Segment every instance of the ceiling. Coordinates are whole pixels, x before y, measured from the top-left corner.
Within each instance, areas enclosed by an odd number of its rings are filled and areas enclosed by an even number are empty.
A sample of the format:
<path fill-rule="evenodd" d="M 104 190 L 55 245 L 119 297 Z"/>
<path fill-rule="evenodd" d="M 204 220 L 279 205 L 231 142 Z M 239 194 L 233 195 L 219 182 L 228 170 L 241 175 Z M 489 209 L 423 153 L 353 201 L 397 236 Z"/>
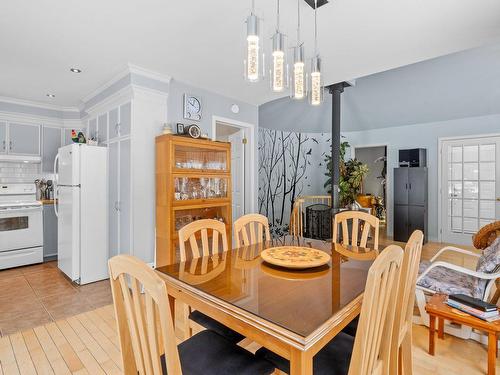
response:
<path fill-rule="evenodd" d="M 363 77 L 355 80 L 353 87 L 346 88 L 342 96 L 342 131 L 357 131 L 459 119 L 496 114 L 500 114 L 500 43 L 497 43 L 447 55 Z M 325 102 L 322 106 L 313 107 L 304 102 L 297 102 L 289 98 L 282 98 L 266 103 L 259 107 L 259 126 L 294 131 L 329 132 L 331 125 L 331 96 L 327 94 Z"/>
<path fill-rule="evenodd" d="M 460 52 L 357 79 L 355 86 L 345 90 L 343 97 L 343 126 L 350 130 L 362 130 L 443 121 L 496 114 L 500 114 L 500 43 Z"/>
<path fill-rule="evenodd" d="M 0 2 L 0 95 L 64 106 L 78 106 L 82 98 L 123 70 L 128 62 L 170 76 L 175 79 L 256 105 L 278 98 L 269 92 L 267 83 L 249 85 L 243 81 L 244 20 L 249 11 L 250 0 L 197 0 L 183 1 L 161 0 L 93 0 L 79 1 L 20 0 Z M 322 57 L 326 84 L 363 76 L 500 40 L 500 2 L 496 0 L 378 0 L 333 0 L 318 10 L 319 34 L 319 47 Z M 282 28 L 293 44 L 295 38 L 296 0 L 282 0 Z M 275 1 L 256 0 L 258 11 L 264 18 L 264 36 L 271 36 L 274 27 Z M 303 2 L 303 33 L 308 54 L 312 43 L 312 9 Z M 81 68 L 84 73 L 74 74 L 69 71 L 70 66 Z M 54 99 L 46 98 L 46 93 L 56 94 Z"/>

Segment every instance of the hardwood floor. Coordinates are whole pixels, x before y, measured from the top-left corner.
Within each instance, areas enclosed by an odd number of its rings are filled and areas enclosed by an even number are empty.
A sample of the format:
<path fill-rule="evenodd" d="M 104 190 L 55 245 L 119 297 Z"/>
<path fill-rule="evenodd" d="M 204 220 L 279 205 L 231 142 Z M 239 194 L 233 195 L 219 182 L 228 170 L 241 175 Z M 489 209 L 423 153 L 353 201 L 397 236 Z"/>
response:
<path fill-rule="evenodd" d="M 71 312 L 79 309 L 69 307 L 65 310 L 68 315 L 63 314 L 59 317 L 46 311 L 48 319 L 35 325 L 36 319 L 21 324 L 4 319 L 4 333 L 13 332 L 0 338 L 0 375 L 19 374 L 121 374 L 121 360 L 112 305 L 95 308 L 93 304 L 105 303 L 105 287 L 93 283 L 88 290 L 77 288 L 78 295 L 86 301 L 78 306 L 88 307 L 77 315 Z M 458 374 L 477 375 L 486 373 L 487 355 L 486 347 L 472 340 L 463 340 L 446 335 L 444 340 L 437 340 L 435 357 L 427 355 L 428 329 L 421 326 L 413 326 L 413 339 L 414 375 L 441 375 Z M 0 291 L 3 295 L 0 300 L 0 324 L 6 310 L 6 305 L 16 305 L 18 300 L 33 298 L 34 293 L 37 304 L 44 306 L 45 298 L 54 294 L 44 295 L 51 289 L 43 285 L 44 277 L 24 278 L 17 272 L 0 271 L 0 282 L 13 278 L 22 285 L 22 278 L 30 287 L 17 285 L 14 289 L 13 283 L 9 291 Z M 443 244 L 425 244 L 423 258 L 428 260 Z M 64 293 L 63 289 L 56 285 L 55 290 L 61 291 L 62 306 L 75 300 L 64 297 L 71 293 Z M 182 330 L 183 322 L 178 320 L 176 324 L 176 333 L 179 343 L 184 336 Z M 468 266 L 472 265 L 470 259 L 450 258 L 454 263 Z M 249 343 L 244 340 L 241 345 L 254 352 L 259 347 L 254 343 Z M 22 274 L 38 273 L 47 266 L 26 270 Z M 38 286 L 32 287 L 29 280 L 43 281 Z M 177 318 L 182 319 L 181 312 L 178 307 Z M 20 314 L 18 320 L 25 319 Z M 94 291 L 97 298 L 93 299 Z M 500 367 L 497 363 L 497 372 Z"/>

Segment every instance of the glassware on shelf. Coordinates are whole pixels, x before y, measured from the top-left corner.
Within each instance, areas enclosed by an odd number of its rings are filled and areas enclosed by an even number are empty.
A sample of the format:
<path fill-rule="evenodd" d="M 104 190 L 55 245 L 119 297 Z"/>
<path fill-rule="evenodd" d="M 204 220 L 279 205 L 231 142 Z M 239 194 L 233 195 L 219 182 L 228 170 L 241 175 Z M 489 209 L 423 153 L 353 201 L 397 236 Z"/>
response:
<path fill-rule="evenodd" d="M 174 199 L 177 200 L 206 199 L 215 198 L 223 198 L 227 197 L 227 182 L 225 178 L 209 177 L 196 177 L 192 178 L 186 177 L 178 177 L 174 179 L 175 188 L 174 193 Z"/>

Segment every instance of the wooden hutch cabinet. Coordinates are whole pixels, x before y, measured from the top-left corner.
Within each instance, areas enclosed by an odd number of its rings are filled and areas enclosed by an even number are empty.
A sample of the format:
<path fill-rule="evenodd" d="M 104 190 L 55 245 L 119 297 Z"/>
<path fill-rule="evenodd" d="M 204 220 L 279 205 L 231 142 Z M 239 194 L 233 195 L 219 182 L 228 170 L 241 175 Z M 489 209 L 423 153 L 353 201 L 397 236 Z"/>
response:
<path fill-rule="evenodd" d="M 228 243 L 231 243 L 232 214 L 231 209 L 231 170 L 230 143 L 196 139 L 173 135 L 161 135 L 156 138 L 156 268 L 176 262 L 179 245 L 178 238 L 178 230 L 193 221 L 207 218 L 220 220 L 225 223 L 228 237 Z"/>

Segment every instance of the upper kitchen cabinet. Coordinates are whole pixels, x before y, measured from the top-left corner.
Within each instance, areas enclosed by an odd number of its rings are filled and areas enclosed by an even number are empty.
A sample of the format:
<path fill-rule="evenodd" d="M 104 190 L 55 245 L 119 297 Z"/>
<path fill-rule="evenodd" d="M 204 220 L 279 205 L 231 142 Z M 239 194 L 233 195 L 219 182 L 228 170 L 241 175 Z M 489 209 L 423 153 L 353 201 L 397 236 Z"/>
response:
<path fill-rule="evenodd" d="M 97 118 L 95 118 L 90 120 L 89 119 L 87 135 L 88 139 L 97 139 L 98 135 L 97 128 Z"/>
<path fill-rule="evenodd" d="M 131 104 L 130 102 L 120 106 L 120 117 L 119 130 L 120 136 L 126 136 L 130 135 L 131 125 Z"/>
<path fill-rule="evenodd" d="M 54 162 L 56 156 L 61 145 L 61 129 L 52 127 L 43 127 L 42 142 L 42 172 L 53 172 Z"/>
<path fill-rule="evenodd" d="M 8 148 L 9 154 L 13 155 L 40 156 L 40 125 L 9 123 L 9 131 Z"/>
<path fill-rule="evenodd" d="M 6 132 L 7 126 L 5 122 L 0 122 L 0 154 L 3 154 L 7 152 L 7 143 Z"/>
<path fill-rule="evenodd" d="M 130 135 L 131 123 L 131 102 L 124 104 L 117 108 L 112 109 L 109 113 L 109 139 L 117 138 Z"/>
<path fill-rule="evenodd" d="M 103 144 L 107 142 L 108 140 L 108 116 L 105 112 L 105 114 L 99 116 L 98 119 L 98 132 L 97 139 L 99 143 L 99 144 Z"/>

